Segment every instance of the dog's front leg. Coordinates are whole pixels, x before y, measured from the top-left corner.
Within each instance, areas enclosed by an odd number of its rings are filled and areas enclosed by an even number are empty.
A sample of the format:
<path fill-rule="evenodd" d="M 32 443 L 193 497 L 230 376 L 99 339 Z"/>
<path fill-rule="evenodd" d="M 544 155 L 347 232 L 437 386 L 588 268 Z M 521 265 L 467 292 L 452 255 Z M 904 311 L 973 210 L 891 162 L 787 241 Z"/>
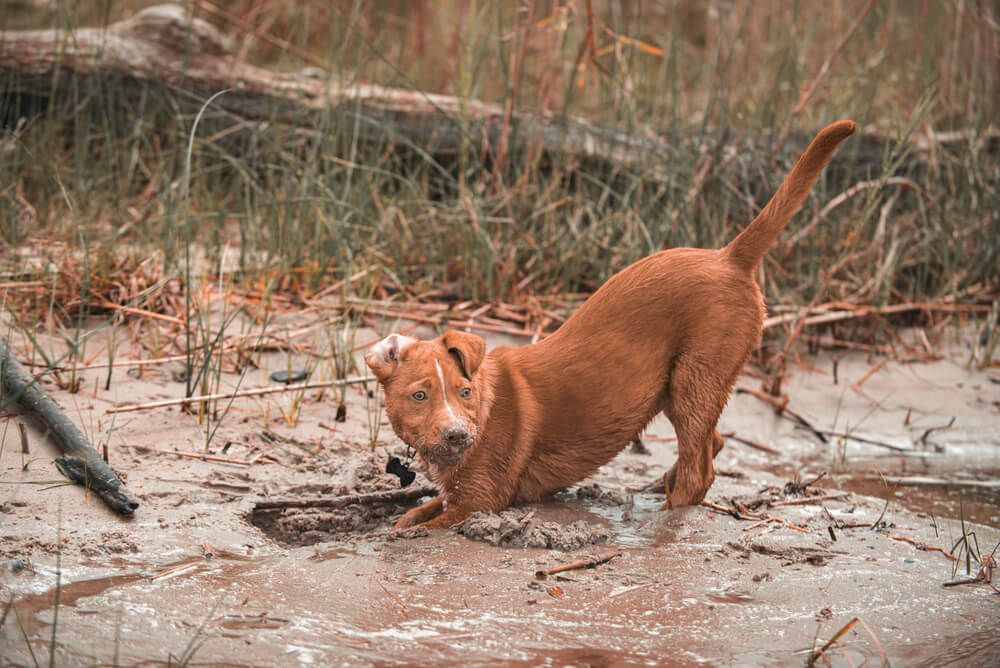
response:
<path fill-rule="evenodd" d="M 445 529 L 462 522 L 471 514 L 477 512 L 499 512 L 509 507 L 513 499 L 512 485 L 497 484 L 498 480 L 491 484 L 484 482 L 480 479 L 477 484 L 469 486 L 476 489 L 476 494 L 462 494 L 459 490 L 454 490 L 448 496 L 448 500 L 443 511 L 435 517 L 423 522 L 421 526 L 431 529 Z"/>
<path fill-rule="evenodd" d="M 472 512 L 459 506 L 449 506 L 448 508 L 433 518 L 422 523 L 421 526 L 430 529 L 446 529 L 465 520 Z"/>
<path fill-rule="evenodd" d="M 443 497 L 440 495 L 419 506 L 408 511 L 398 520 L 394 526 L 395 530 L 405 529 L 427 521 L 440 515 L 444 509 Z"/>

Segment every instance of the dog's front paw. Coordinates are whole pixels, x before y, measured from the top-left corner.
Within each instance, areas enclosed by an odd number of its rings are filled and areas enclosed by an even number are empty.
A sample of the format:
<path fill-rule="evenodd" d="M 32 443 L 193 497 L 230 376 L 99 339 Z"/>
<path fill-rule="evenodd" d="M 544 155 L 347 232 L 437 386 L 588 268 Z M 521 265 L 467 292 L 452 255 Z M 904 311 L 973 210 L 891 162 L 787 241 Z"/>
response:
<path fill-rule="evenodd" d="M 406 512 L 395 524 L 393 528 L 394 531 L 399 531 L 413 527 L 421 523 L 424 519 L 424 514 L 419 507 Z"/>

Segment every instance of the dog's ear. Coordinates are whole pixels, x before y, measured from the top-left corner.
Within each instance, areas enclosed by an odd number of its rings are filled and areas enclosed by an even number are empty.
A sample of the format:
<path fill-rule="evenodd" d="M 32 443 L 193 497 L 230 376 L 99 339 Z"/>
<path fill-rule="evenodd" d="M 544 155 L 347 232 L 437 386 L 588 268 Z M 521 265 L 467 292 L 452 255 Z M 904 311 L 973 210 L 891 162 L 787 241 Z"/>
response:
<path fill-rule="evenodd" d="M 483 360 L 486 348 L 484 339 L 476 335 L 449 329 L 441 336 L 442 342 L 450 354 L 455 355 L 464 375 L 470 379 L 476 372 Z"/>
<path fill-rule="evenodd" d="M 378 381 L 384 383 L 392 374 L 400 362 L 400 356 L 405 348 L 416 341 L 416 339 L 393 333 L 373 346 L 366 354 L 364 360 Z"/>

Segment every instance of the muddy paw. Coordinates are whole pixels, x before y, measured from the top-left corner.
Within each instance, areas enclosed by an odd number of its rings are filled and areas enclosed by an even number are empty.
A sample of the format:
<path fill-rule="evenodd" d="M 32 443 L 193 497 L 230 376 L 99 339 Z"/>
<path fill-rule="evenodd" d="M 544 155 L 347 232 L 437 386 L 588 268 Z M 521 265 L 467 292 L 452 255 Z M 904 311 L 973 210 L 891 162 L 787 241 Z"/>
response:
<path fill-rule="evenodd" d="M 404 514 L 394 525 L 393 531 L 401 531 L 418 525 L 423 520 L 422 513 L 416 511 L 420 509 L 413 509 Z"/>

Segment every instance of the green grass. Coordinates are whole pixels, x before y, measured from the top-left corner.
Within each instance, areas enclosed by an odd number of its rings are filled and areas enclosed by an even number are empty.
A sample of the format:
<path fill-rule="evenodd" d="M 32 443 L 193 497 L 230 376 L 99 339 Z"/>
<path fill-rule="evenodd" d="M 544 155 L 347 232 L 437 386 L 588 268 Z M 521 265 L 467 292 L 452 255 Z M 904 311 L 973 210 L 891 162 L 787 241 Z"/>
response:
<path fill-rule="evenodd" d="M 829 2 L 820 13 L 808 3 L 631 3 L 594 2 L 594 50 L 586 46 L 587 4 L 525 6 L 495 0 L 430 6 L 408 2 L 262 3 L 236 0 L 215 3 L 294 46 L 280 48 L 241 32 L 231 21 L 202 13 L 238 39 L 252 62 L 285 71 L 325 63 L 334 82 L 364 81 L 492 101 L 513 111 L 571 113 L 639 137 L 657 135 L 671 146 L 671 156 L 628 167 L 540 157 L 530 147 L 512 148 L 499 163 L 467 132 L 450 160 L 398 140 L 391 125 L 362 111 L 314 114 L 303 128 L 290 126 L 275 109 L 273 122 L 245 123 L 225 107 L 227 94 L 214 101 L 173 88 L 149 86 L 136 93 L 115 78 L 83 84 L 66 100 L 0 94 L 0 237 L 4 246 L 0 280 L 44 279 L 61 298 L 38 301 L 59 323 L 70 326 L 96 311 L 101 278 L 122 269 L 122 255 L 152 259 L 163 278 L 180 280 L 188 296 L 223 272 L 226 281 L 245 286 L 271 282 L 309 292 L 363 267 L 377 285 L 452 298 L 521 301 L 529 294 L 589 292 L 626 264 L 666 246 L 720 247 L 751 219 L 777 186 L 809 135 L 834 118 L 851 117 L 885 141 L 849 140 L 786 235 L 805 226 L 831 199 L 864 181 L 876 181 L 838 205 L 792 247 L 779 240 L 763 267 L 763 284 L 770 303 L 789 306 L 836 299 L 874 304 L 927 299 L 981 300 L 997 291 L 1000 161 L 985 139 L 996 98 L 997 19 L 988 4 L 877 2 L 794 123 L 792 137 L 772 160 L 775 134 L 865 2 Z M 144 3 L 60 3 L 55 12 L 14 14 L 3 27 L 82 26 L 117 19 Z M 910 141 L 945 129 L 966 132 L 969 139 L 920 155 Z M 208 372 L 211 346 L 191 340 L 186 349 L 205 353 L 187 367 Z M 361 126 L 381 128 L 375 139 L 361 140 Z M 17 221 L 27 203 L 36 212 L 33 221 Z M 890 177 L 905 178 L 915 189 L 887 183 Z M 226 248 L 236 259 L 219 273 Z M 460 114 L 447 122 L 469 130 Z"/>

